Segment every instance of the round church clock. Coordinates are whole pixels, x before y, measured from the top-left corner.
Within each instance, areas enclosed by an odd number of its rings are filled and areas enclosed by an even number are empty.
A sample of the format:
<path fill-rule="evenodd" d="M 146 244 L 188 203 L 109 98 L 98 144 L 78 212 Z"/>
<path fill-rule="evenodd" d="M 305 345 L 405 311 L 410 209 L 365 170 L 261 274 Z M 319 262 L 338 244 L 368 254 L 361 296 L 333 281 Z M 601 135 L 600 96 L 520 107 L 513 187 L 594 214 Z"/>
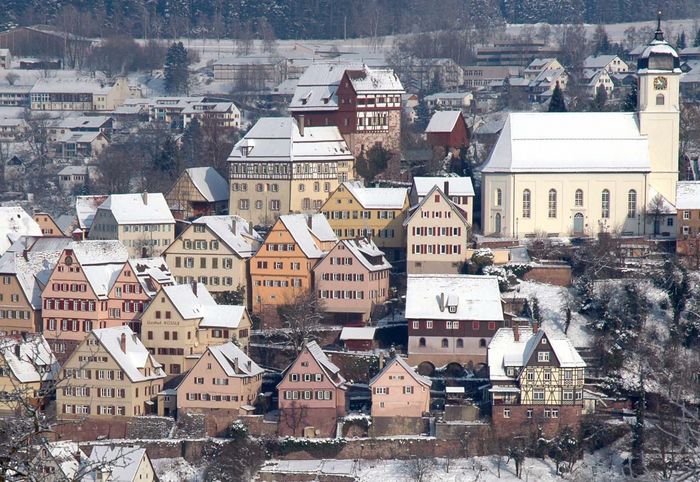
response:
<path fill-rule="evenodd" d="M 664 77 L 656 77 L 653 82 L 654 88 L 657 90 L 665 90 L 667 86 L 667 79 Z"/>

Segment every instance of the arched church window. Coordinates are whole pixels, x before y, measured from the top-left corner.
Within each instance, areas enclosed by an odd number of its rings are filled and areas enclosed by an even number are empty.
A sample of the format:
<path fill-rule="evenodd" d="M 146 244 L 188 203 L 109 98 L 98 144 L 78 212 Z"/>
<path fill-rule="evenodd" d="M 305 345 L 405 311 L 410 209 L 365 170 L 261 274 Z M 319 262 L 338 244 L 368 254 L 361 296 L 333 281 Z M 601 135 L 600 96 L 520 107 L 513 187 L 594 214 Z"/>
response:
<path fill-rule="evenodd" d="M 583 206 L 583 201 L 584 197 L 583 190 L 579 189 L 578 188 L 575 192 L 575 206 L 579 207 Z"/>
<path fill-rule="evenodd" d="M 531 192 L 528 188 L 523 191 L 522 206 L 522 218 L 531 218 Z"/>
<path fill-rule="evenodd" d="M 628 193 L 628 211 L 627 218 L 636 218 L 637 200 L 637 194 L 635 190 L 630 190 Z"/>
<path fill-rule="evenodd" d="M 601 200 L 601 217 L 606 219 L 610 217 L 610 191 L 606 189 L 602 191 Z"/>
<path fill-rule="evenodd" d="M 550 189 L 548 196 L 548 218 L 557 218 L 557 191 L 554 189 Z"/>
<path fill-rule="evenodd" d="M 495 202 L 496 206 L 502 206 L 502 191 L 499 187 L 499 189 L 496 189 L 495 196 Z"/>
<path fill-rule="evenodd" d="M 657 106 L 661 106 L 665 104 L 665 99 L 663 94 L 657 94 L 656 99 L 656 104 Z"/>

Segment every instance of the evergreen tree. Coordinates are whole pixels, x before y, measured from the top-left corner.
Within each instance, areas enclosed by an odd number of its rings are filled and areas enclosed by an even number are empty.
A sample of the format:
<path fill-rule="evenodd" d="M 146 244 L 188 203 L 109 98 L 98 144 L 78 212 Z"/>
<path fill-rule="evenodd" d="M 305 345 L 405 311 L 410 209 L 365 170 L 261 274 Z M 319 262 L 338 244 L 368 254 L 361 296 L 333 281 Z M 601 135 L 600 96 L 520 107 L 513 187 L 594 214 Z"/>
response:
<path fill-rule="evenodd" d="M 168 93 L 177 94 L 186 93 L 188 89 L 188 66 L 187 51 L 181 41 L 171 45 L 168 49 L 164 68 L 165 88 Z"/>
<path fill-rule="evenodd" d="M 636 81 L 632 86 L 625 99 L 620 109 L 625 112 L 636 112 L 637 108 L 638 98 L 638 89 Z"/>
<path fill-rule="evenodd" d="M 687 42 L 686 35 L 685 31 L 682 31 L 678 37 L 676 43 L 676 48 L 679 50 L 685 49 L 687 46 Z"/>
<path fill-rule="evenodd" d="M 607 92 L 604 86 L 599 86 L 596 90 L 596 94 L 592 102 L 591 107 L 591 111 L 596 112 L 601 112 L 605 110 L 605 105 L 607 101 L 608 97 L 607 96 Z"/>
<path fill-rule="evenodd" d="M 560 87 L 559 83 L 557 83 L 553 92 L 552 96 L 550 100 L 548 111 L 551 112 L 567 112 L 567 109 L 563 93 Z"/>
<path fill-rule="evenodd" d="M 154 160 L 154 169 L 158 172 L 174 177 L 178 172 L 178 149 L 176 144 L 172 137 L 168 137 L 163 144 L 159 153 Z"/>
<path fill-rule="evenodd" d="M 694 47 L 700 47 L 700 28 L 699 28 L 696 33 L 695 38 L 693 44 Z"/>
<path fill-rule="evenodd" d="M 602 54 L 607 54 L 611 53 L 612 48 L 609 39 L 608 35 L 605 29 L 602 25 L 598 25 L 594 33 L 593 40 L 595 47 L 595 53 L 599 55 Z"/>

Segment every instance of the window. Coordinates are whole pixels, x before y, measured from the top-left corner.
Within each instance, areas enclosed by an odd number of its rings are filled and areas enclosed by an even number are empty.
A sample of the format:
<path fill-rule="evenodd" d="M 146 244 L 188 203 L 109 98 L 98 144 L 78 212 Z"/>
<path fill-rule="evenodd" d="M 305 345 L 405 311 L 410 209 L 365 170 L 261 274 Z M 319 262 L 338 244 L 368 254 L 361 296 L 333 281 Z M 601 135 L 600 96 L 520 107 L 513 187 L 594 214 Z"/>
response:
<path fill-rule="evenodd" d="M 635 190 L 630 190 L 628 193 L 628 212 L 627 217 L 630 218 L 635 218 L 636 216 L 637 194 Z"/>
<path fill-rule="evenodd" d="M 499 188 L 497 188 L 495 194 L 495 205 L 498 207 L 502 206 L 502 190 Z"/>
<path fill-rule="evenodd" d="M 661 106 L 665 104 L 665 99 L 663 94 L 658 94 L 656 97 L 656 104 L 657 106 Z"/>
<path fill-rule="evenodd" d="M 605 219 L 610 217 L 610 191 L 606 189 L 602 191 L 601 200 L 601 217 Z"/>
<path fill-rule="evenodd" d="M 574 397 L 573 390 L 564 390 L 563 393 L 563 400 L 566 401 L 572 401 Z"/>
<path fill-rule="evenodd" d="M 249 208 L 249 200 L 247 199 L 240 199 L 239 202 L 239 209 L 244 210 L 248 210 Z"/>
<path fill-rule="evenodd" d="M 459 348 L 463 348 L 464 346 L 464 344 L 463 339 L 459 338 L 461 339 L 457 339 L 456 343 L 456 347 Z"/>
<path fill-rule="evenodd" d="M 531 218 L 531 192 L 528 188 L 523 191 L 522 208 L 522 218 Z"/>
<path fill-rule="evenodd" d="M 538 352 L 538 362 L 549 362 L 550 360 L 550 352 L 546 351 L 547 352 L 542 351 L 540 352 Z"/>
<path fill-rule="evenodd" d="M 503 411 L 503 418 L 511 418 L 511 409 L 507 408 L 504 408 Z"/>
<path fill-rule="evenodd" d="M 683 211 L 683 219 L 685 220 L 689 220 L 690 218 L 690 211 Z"/>
<path fill-rule="evenodd" d="M 564 380 L 572 380 L 572 370 L 568 369 L 570 370 L 564 370 Z"/>
<path fill-rule="evenodd" d="M 544 401 L 544 390 L 542 389 L 536 389 L 534 390 L 533 391 L 533 400 L 536 401 Z"/>
<path fill-rule="evenodd" d="M 403 393 L 406 394 L 413 394 L 414 392 L 414 387 L 412 386 L 404 386 L 403 389 Z"/>
<path fill-rule="evenodd" d="M 419 329 L 419 323 L 421 323 L 417 320 L 414 320 L 413 323 L 413 329 Z"/>
<path fill-rule="evenodd" d="M 486 346 L 486 340 L 482 338 L 481 340 L 480 338 L 479 344 L 480 348 L 485 348 Z"/>
<path fill-rule="evenodd" d="M 550 189 L 548 196 L 548 218 L 557 218 L 557 193 L 555 189 Z"/>
<path fill-rule="evenodd" d="M 558 418 L 559 414 L 559 409 L 555 409 L 557 408 L 551 410 L 551 417 L 554 418 Z"/>
<path fill-rule="evenodd" d="M 532 371 L 528 371 L 526 374 L 526 379 L 529 381 L 533 381 L 534 379 L 534 373 Z"/>
<path fill-rule="evenodd" d="M 426 345 L 426 339 L 422 337 L 419 340 L 419 346 L 421 347 L 425 347 Z"/>
<path fill-rule="evenodd" d="M 426 328 L 428 329 L 432 329 L 433 327 L 433 321 L 431 320 L 427 320 L 426 323 Z"/>
<path fill-rule="evenodd" d="M 443 348 L 447 348 L 449 347 L 449 343 L 447 339 L 445 338 L 443 338 L 441 342 L 441 347 Z"/>
<path fill-rule="evenodd" d="M 551 381 L 551 372 L 548 370 L 543 373 L 543 377 L 544 381 Z"/>

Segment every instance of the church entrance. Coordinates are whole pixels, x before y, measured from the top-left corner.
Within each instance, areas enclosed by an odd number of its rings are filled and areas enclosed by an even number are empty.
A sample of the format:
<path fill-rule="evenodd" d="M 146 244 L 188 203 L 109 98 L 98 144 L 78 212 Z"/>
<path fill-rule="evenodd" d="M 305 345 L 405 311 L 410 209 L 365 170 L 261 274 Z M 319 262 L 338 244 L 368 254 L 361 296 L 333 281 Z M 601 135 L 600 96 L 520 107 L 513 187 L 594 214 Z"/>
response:
<path fill-rule="evenodd" d="M 500 235 L 501 233 L 501 216 L 498 212 L 495 216 L 495 233 L 496 235 Z"/>
<path fill-rule="evenodd" d="M 577 213 L 574 215 L 573 226 L 573 231 L 575 235 L 578 235 L 583 234 L 584 230 L 584 217 L 582 213 Z"/>

